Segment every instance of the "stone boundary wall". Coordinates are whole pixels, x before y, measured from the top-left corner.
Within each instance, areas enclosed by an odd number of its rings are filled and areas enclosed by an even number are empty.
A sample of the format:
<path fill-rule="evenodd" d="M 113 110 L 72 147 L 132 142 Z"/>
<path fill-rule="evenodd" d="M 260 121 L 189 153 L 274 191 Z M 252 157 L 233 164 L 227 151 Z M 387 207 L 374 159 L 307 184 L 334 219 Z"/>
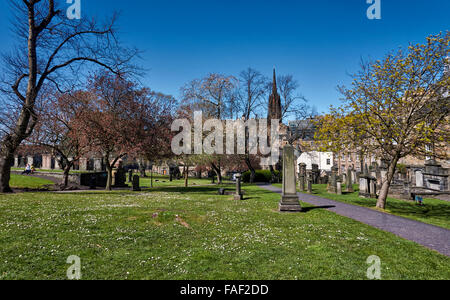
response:
<path fill-rule="evenodd" d="M 49 178 L 54 178 L 57 184 L 62 183 L 63 177 L 64 179 L 63 173 L 41 172 L 36 172 L 31 176 L 41 176 Z M 80 185 L 81 183 L 81 174 L 69 174 L 69 184 L 73 184 Z M 11 171 L 12 174 L 21 175 L 23 171 Z"/>

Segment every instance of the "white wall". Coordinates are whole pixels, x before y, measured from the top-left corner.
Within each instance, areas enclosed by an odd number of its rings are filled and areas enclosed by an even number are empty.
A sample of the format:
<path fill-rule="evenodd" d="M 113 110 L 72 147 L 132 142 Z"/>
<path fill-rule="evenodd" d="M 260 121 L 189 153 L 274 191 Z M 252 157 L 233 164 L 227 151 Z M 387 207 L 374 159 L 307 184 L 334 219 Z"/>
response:
<path fill-rule="evenodd" d="M 326 153 L 322 152 L 310 152 L 306 153 L 303 153 L 299 158 L 297 164 L 297 169 L 299 168 L 298 165 L 302 163 L 305 163 L 307 167 L 307 170 L 312 170 L 312 166 L 313 164 L 317 164 L 319 166 L 319 170 L 330 171 L 331 171 L 332 168 L 334 164 L 334 157 L 333 153 L 329 152 Z M 329 159 L 330 164 L 327 164 L 327 163 Z"/>

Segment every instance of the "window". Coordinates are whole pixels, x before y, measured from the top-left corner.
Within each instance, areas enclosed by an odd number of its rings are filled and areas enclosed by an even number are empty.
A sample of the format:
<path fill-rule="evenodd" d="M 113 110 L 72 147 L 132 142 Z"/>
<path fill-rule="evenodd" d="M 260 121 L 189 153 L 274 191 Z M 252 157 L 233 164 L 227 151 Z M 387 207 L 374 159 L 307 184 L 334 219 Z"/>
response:
<path fill-rule="evenodd" d="M 331 164 L 331 159 L 327 159 L 327 165 L 330 166 Z"/>

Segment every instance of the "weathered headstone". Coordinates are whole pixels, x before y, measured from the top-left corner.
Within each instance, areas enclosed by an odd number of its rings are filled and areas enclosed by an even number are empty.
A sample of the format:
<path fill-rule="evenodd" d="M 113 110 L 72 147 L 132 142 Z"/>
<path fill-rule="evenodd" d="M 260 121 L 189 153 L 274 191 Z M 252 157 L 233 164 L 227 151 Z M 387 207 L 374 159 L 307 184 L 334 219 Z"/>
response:
<path fill-rule="evenodd" d="M 102 169 L 102 159 L 100 158 L 95 158 L 93 159 L 94 163 L 93 162 L 94 166 L 93 167 L 95 172 L 99 172 L 102 171 L 103 167 Z"/>
<path fill-rule="evenodd" d="M 43 154 L 42 157 L 42 164 L 41 168 L 45 170 L 51 170 L 52 164 L 52 156 L 49 154 Z"/>
<path fill-rule="evenodd" d="M 320 174 L 319 165 L 315 164 L 312 164 L 312 176 L 313 184 L 318 184 L 319 182 Z"/>
<path fill-rule="evenodd" d="M 282 198 L 278 209 L 282 212 L 300 212 L 302 209 L 300 205 L 299 199 L 296 188 L 295 175 L 295 161 L 294 148 L 290 145 L 286 145 L 283 149 L 283 189 Z"/>
<path fill-rule="evenodd" d="M 113 179 L 114 181 L 113 183 L 114 187 L 127 187 L 126 182 L 126 174 L 125 170 L 122 165 L 122 163 L 119 163 L 119 165 L 117 169 L 114 173 Z"/>
<path fill-rule="evenodd" d="M 336 194 L 338 195 L 342 195 L 342 184 L 339 180 L 336 185 L 337 189 Z"/>
<path fill-rule="evenodd" d="M 300 191 L 306 191 L 306 185 L 305 187 L 306 179 L 306 164 L 302 163 L 300 164 L 299 165 L 299 187 Z"/>
<path fill-rule="evenodd" d="M 329 178 L 328 174 L 325 174 L 322 178 L 322 180 L 321 184 L 327 184 L 328 186 L 329 182 Z"/>
<path fill-rule="evenodd" d="M 424 179 L 423 174 L 421 170 L 419 170 L 415 172 L 416 180 L 416 187 L 424 187 Z"/>
<path fill-rule="evenodd" d="M 313 192 L 312 186 L 313 184 L 313 173 L 311 172 L 309 172 L 307 178 L 308 178 L 307 181 L 307 192 L 310 194 L 314 193 Z"/>
<path fill-rule="evenodd" d="M 349 193 L 353 193 L 354 192 L 353 185 L 353 171 L 350 167 L 347 171 L 347 180 L 346 185 L 347 189 L 345 190 Z"/>
<path fill-rule="evenodd" d="M 370 181 L 370 197 L 373 198 L 377 198 L 377 183 L 375 178 L 372 178 Z"/>
<path fill-rule="evenodd" d="M 80 158 L 79 163 L 79 170 L 82 171 L 87 171 L 88 169 L 88 159 L 86 158 Z"/>
<path fill-rule="evenodd" d="M 132 191 L 141 191 L 140 184 L 140 176 L 138 175 L 134 175 L 132 179 Z"/>
<path fill-rule="evenodd" d="M 234 200 L 243 200 L 243 196 L 241 188 L 241 179 L 242 175 L 240 174 L 236 174 L 235 179 L 236 177 L 236 194 L 234 196 Z"/>
<path fill-rule="evenodd" d="M 361 175 L 359 185 L 360 185 L 359 190 L 359 196 L 362 197 L 366 198 L 370 197 L 370 187 L 369 183 L 370 181 L 368 176 L 366 175 Z"/>
<path fill-rule="evenodd" d="M 332 172 L 330 177 L 329 182 L 328 192 L 331 193 L 336 194 L 337 192 L 338 170 L 339 172 L 338 166 L 337 168 L 336 166 L 332 168 Z"/>

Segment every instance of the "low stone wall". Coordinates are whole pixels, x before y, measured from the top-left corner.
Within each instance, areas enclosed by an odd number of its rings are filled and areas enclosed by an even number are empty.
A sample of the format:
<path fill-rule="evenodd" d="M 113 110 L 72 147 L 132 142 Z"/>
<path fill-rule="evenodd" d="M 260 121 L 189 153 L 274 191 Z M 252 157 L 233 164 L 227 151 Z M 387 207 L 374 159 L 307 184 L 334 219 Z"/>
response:
<path fill-rule="evenodd" d="M 62 172 L 35 172 L 32 176 L 40 177 L 41 176 L 45 178 L 52 179 L 53 179 L 56 184 L 62 183 L 64 177 Z M 81 185 L 81 174 L 69 174 L 68 181 L 69 179 L 69 184 Z M 19 175 L 23 174 L 22 173 L 21 171 L 12 171 L 11 173 Z"/>

